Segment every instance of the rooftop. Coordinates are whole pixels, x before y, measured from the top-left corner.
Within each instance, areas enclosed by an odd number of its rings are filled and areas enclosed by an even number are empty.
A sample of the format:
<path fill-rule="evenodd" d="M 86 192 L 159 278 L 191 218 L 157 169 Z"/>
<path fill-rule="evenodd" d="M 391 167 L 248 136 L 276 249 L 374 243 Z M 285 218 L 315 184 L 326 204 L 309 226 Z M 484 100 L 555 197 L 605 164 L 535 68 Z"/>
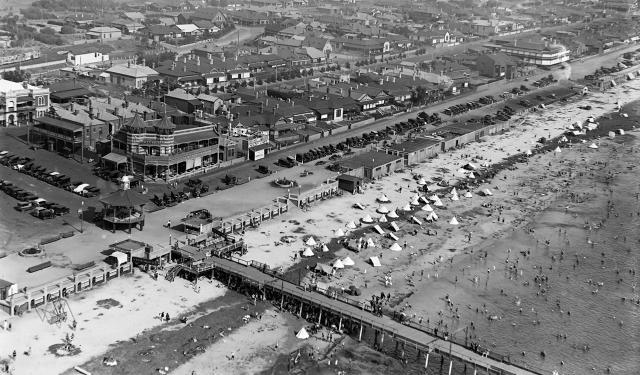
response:
<path fill-rule="evenodd" d="M 415 138 L 413 139 L 404 141 L 404 142 L 396 144 L 392 144 L 388 146 L 389 149 L 403 152 L 410 153 L 424 149 L 431 146 L 439 144 L 439 141 L 433 139 L 423 138 Z"/>
<path fill-rule="evenodd" d="M 366 153 L 358 155 L 349 159 L 342 161 L 341 164 L 346 167 L 354 169 L 362 167 L 369 168 L 375 168 L 403 159 L 399 156 L 390 155 L 383 152 L 377 151 L 371 151 Z"/>

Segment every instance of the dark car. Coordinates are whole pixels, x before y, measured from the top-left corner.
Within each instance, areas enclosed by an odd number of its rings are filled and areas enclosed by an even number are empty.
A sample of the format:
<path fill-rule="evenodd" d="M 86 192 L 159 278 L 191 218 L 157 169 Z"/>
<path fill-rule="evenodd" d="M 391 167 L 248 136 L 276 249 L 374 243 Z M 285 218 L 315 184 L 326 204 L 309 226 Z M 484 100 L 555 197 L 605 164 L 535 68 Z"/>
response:
<path fill-rule="evenodd" d="M 258 172 L 264 174 L 270 174 L 273 172 L 265 165 L 259 165 L 257 169 Z"/>

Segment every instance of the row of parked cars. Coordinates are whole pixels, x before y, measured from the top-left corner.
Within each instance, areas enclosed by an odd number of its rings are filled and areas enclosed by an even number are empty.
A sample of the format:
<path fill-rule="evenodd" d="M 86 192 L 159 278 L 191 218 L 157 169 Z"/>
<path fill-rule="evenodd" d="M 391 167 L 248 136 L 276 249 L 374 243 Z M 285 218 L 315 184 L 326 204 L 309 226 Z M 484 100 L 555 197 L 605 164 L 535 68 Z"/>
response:
<path fill-rule="evenodd" d="M 49 171 L 45 168 L 35 164 L 31 158 L 8 154 L 5 150 L 0 153 L 0 164 L 31 176 L 56 187 L 70 191 L 84 197 L 94 197 L 100 194 L 100 189 L 79 181 L 72 182 L 71 178 L 57 171 Z"/>
<path fill-rule="evenodd" d="M 28 212 L 33 216 L 42 219 L 49 219 L 69 213 L 70 209 L 63 205 L 47 201 L 30 192 L 24 190 L 8 181 L 0 180 L 0 190 L 1 190 L 8 195 L 18 200 L 18 202 L 14 209 L 23 212 Z"/>
<path fill-rule="evenodd" d="M 477 109 L 483 106 L 496 102 L 495 98 L 491 95 L 487 95 L 475 101 L 471 101 L 464 104 L 459 104 L 451 106 L 444 110 L 442 113 L 446 115 L 451 116 L 458 115 L 467 112 L 471 110 Z"/>

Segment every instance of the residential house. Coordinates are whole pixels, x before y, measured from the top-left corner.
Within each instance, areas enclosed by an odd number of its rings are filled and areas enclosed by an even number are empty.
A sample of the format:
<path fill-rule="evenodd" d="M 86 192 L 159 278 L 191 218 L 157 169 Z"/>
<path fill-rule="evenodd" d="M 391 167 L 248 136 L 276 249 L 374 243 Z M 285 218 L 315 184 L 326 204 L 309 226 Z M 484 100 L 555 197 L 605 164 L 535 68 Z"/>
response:
<path fill-rule="evenodd" d="M 500 51 L 510 56 L 518 58 L 526 63 L 544 66 L 550 66 L 562 63 L 568 61 L 570 57 L 570 51 L 560 44 L 551 44 L 547 41 L 543 42 L 539 42 L 520 40 L 514 40 L 500 46 Z"/>
<path fill-rule="evenodd" d="M 145 82 L 153 78 L 158 77 L 158 72 L 144 65 L 138 65 L 129 63 L 127 64 L 114 65 L 105 71 L 109 74 L 109 82 L 113 84 L 134 88 L 142 88 Z"/>
<path fill-rule="evenodd" d="M 170 106 L 174 106 L 180 110 L 184 112 L 189 114 L 201 112 L 203 109 L 203 103 L 195 96 L 188 93 L 183 89 L 178 88 L 164 95 L 164 102 Z"/>
<path fill-rule="evenodd" d="M 50 104 L 49 99 L 50 92 L 48 88 L 42 88 L 30 85 L 25 82 L 21 83 L 0 79 L 0 127 L 19 126 L 23 126 L 31 124 L 35 118 L 43 115 L 47 110 Z"/>
<path fill-rule="evenodd" d="M 312 47 L 318 50 L 322 51 L 327 59 L 333 51 L 333 47 L 331 41 L 327 39 L 319 37 L 310 36 L 306 36 L 302 44 L 303 46 L 308 47 Z"/>
<path fill-rule="evenodd" d="M 206 20 L 194 20 L 193 23 L 197 27 L 201 34 L 206 35 L 214 34 L 215 33 L 221 30 L 220 29 L 220 28 L 210 21 Z"/>
<path fill-rule="evenodd" d="M 187 21 L 194 23 L 196 21 L 208 21 L 219 27 L 223 27 L 227 22 L 228 24 L 228 19 L 224 11 L 217 8 L 202 8 L 195 12 L 189 14 L 180 21 L 187 24 Z"/>
<path fill-rule="evenodd" d="M 236 23 L 242 26 L 254 26 L 265 25 L 271 23 L 271 17 L 267 13 L 259 12 L 251 10 L 244 10 L 244 9 L 229 13 L 229 17 Z"/>
<path fill-rule="evenodd" d="M 140 34 L 156 42 L 161 41 L 172 38 L 180 38 L 182 35 L 182 30 L 175 25 L 168 26 L 162 25 L 151 25 L 139 30 Z"/>
<path fill-rule="evenodd" d="M 91 64 L 101 64 L 109 61 L 109 55 L 108 53 L 112 48 L 106 45 L 83 44 L 83 45 L 72 46 L 67 49 L 67 62 L 75 66 L 81 66 Z"/>
<path fill-rule="evenodd" d="M 381 38 L 364 39 L 358 38 L 347 39 L 345 38 L 340 38 L 335 41 L 342 49 L 355 52 L 365 56 L 368 56 L 386 53 L 390 51 L 390 44 L 388 40 Z"/>
<path fill-rule="evenodd" d="M 349 159 L 345 159 L 339 162 L 341 166 L 355 172 L 354 175 L 358 177 L 363 177 L 369 179 L 377 179 L 401 169 L 404 167 L 403 159 L 402 156 L 398 156 L 379 151 L 371 151 L 366 153 L 360 154 Z"/>
<path fill-rule="evenodd" d="M 181 35 L 182 37 L 193 36 L 197 36 L 202 34 L 202 31 L 194 24 L 177 24 L 176 26 L 179 30 L 180 28 Z"/>
<path fill-rule="evenodd" d="M 476 69 L 481 75 L 493 78 L 506 79 L 512 79 L 516 77 L 517 65 L 513 59 L 504 53 L 497 53 L 495 54 L 482 54 L 476 58 Z"/>
<path fill-rule="evenodd" d="M 89 30 L 86 34 L 87 38 L 91 39 L 108 40 L 120 39 L 122 36 L 122 32 L 118 29 L 113 27 L 103 26 L 95 27 Z"/>
<path fill-rule="evenodd" d="M 225 104 L 221 98 L 215 95 L 200 94 L 196 97 L 202 104 L 202 112 L 210 114 L 217 114 L 219 110 L 226 108 Z"/>

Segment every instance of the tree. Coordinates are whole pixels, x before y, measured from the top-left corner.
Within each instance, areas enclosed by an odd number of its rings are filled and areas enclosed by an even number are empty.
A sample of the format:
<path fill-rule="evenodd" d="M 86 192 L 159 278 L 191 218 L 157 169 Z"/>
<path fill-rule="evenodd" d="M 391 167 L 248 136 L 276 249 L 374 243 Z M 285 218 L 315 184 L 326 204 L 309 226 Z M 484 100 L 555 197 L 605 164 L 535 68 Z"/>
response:
<path fill-rule="evenodd" d="M 61 27 L 61 29 L 60 33 L 63 34 L 71 34 L 75 33 L 75 29 L 73 26 L 69 25 L 65 25 Z"/>
<path fill-rule="evenodd" d="M 28 81 L 31 75 L 30 73 L 18 69 L 14 71 L 7 71 L 3 73 L 3 78 L 10 81 L 17 82 L 21 82 Z"/>

